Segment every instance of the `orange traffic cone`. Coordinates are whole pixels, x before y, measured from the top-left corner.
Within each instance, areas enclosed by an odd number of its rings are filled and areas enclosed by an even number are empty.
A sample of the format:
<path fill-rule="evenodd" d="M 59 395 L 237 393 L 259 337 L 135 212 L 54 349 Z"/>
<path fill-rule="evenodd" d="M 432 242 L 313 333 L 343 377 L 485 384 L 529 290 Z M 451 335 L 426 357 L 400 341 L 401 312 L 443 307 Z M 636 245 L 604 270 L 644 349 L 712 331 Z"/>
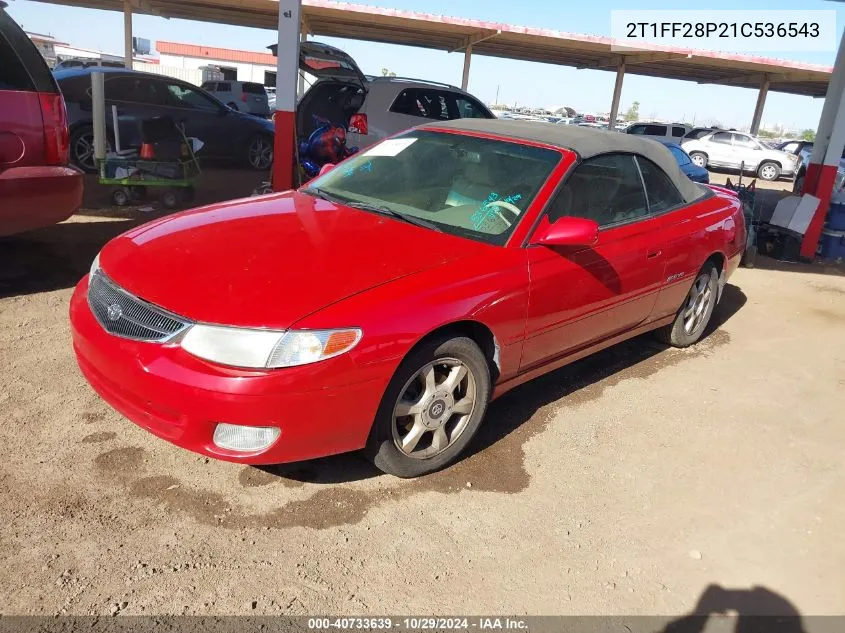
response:
<path fill-rule="evenodd" d="M 150 143 L 142 143 L 139 154 L 139 157 L 142 159 L 150 160 L 155 158 L 154 146 Z"/>

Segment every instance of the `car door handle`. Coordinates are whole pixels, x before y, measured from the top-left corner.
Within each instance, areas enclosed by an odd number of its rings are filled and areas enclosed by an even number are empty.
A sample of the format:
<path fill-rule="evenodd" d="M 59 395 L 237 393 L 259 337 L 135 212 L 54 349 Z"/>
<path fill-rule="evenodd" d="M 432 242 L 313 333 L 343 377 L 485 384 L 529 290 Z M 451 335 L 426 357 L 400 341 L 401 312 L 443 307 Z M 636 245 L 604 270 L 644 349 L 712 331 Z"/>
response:
<path fill-rule="evenodd" d="M 662 254 L 662 250 L 655 250 L 657 251 L 652 251 L 648 252 L 647 257 L 647 259 L 653 259 L 658 257 Z"/>

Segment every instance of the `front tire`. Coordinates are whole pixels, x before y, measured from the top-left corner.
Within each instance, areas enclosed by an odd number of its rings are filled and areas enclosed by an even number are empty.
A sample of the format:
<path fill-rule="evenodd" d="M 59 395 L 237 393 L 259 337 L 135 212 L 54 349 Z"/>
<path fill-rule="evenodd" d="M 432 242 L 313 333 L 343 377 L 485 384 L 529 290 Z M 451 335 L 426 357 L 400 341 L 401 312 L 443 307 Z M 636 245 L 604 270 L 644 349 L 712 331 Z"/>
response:
<path fill-rule="evenodd" d="M 415 477 L 437 471 L 456 461 L 477 432 L 487 408 L 491 391 L 490 369 L 484 354 L 474 341 L 465 337 L 446 338 L 442 337 L 424 343 L 403 360 L 386 389 L 377 413 L 367 446 L 367 455 L 379 470 L 403 478 Z"/>
<path fill-rule="evenodd" d="M 793 188 L 793 195 L 798 195 L 798 196 L 802 195 L 803 190 L 804 186 L 805 176 L 803 173 L 796 177 Z"/>
<path fill-rule="evenodd" d="M 658 337 L 665 343 L 674 347 L 685 348 L 699 341 L 710 320 L 718 298 L 718 273 L 716 268 L 713 264 L 708 262 L 699 272 L 673 322 L 657 331 Z"/>
<path fill-rule="evenodd" d="M 773 162 L 763 162 L 758 169 L 758 175 L 762 180 L 769 181 L 775 181 L 780 177 L 781 173 L 780 166 Z"/>

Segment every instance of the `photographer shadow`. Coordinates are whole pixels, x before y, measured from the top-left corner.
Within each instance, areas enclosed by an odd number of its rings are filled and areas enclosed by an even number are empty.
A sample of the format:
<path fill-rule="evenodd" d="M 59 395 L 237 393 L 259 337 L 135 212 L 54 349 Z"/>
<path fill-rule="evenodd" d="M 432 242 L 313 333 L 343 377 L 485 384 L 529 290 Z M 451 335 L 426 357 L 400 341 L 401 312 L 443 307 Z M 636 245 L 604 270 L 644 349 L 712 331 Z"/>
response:
<path fill-rule="evenodd" d="M 749 589 L 727 589 L 719 585 L 711 584 L 704 591 L 690 614 L 672 621 L 663 629 L 661 633 L 704 633 L 710 631 L 741 633 L 805 633 L 801 615 L 796 606 L 783 596 L 764 587 L 756 586 Z M 721 618 L 708 627 L 713 615 Z"/>

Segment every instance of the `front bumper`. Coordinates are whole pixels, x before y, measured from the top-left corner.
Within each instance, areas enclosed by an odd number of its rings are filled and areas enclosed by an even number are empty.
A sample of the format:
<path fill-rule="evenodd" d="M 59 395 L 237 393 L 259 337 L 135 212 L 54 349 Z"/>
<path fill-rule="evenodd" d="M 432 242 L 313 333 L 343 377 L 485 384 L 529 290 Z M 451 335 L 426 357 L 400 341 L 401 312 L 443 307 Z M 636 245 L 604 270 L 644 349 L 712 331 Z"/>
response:
<path fill-rule="evenodd" d="M 141 342 L 120 338 L 107 333 L 95 319 L 87 303 L 87 277 L 78 284 L 71 300 L 70 311 L 74 349 L 81 372 L 98 394 L 128 419 L 157 436 L 183 448 L 215 458 L 250 464 L 271 464 L 305 460 L 359 449 L 364 446 L 383 393 L 392 373 L 389 364 L 355 370 L 348 358 L 343 360 L 342 383 L 324 387 L 332 359 L 301 367 L 272 370 L 243 370 L 218 366 L 193 357 L 176 345 Z M 274 444 L 260 452 L 247 453 L 222 449 L 211 440 L 219 422 L 250 426 L 277 426 L 282 434 Z"/>

